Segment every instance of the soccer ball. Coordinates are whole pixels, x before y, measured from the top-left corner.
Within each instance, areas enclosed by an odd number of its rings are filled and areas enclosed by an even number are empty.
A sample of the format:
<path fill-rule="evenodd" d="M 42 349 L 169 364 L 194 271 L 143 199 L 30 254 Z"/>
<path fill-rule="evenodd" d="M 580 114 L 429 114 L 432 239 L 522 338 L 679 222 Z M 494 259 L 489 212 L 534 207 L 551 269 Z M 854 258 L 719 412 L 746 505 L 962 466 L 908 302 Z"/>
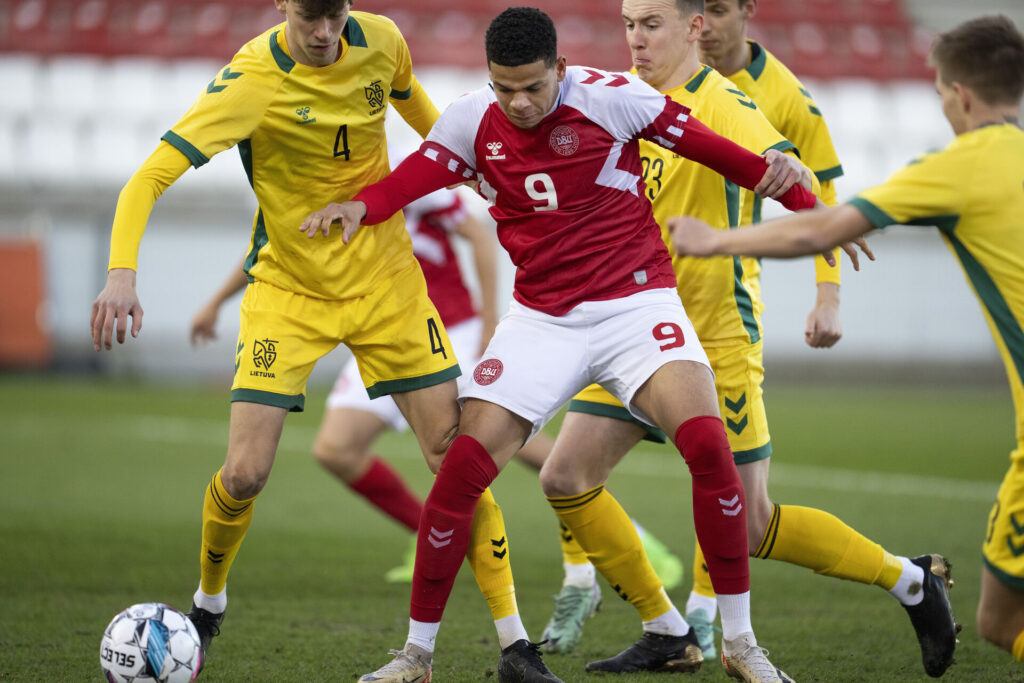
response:
<path fill-rule="evenodd" d="M 153 682 L 158 683 L 188 683 L 196 678 L 200 662 L 200 639 L 193 624 L 185 615 L 170 606 L 160 603 L 144 603 L 131 606 L 114 617 L 105 630 L 100 647 L 100 665 L 109 683 Z"/>

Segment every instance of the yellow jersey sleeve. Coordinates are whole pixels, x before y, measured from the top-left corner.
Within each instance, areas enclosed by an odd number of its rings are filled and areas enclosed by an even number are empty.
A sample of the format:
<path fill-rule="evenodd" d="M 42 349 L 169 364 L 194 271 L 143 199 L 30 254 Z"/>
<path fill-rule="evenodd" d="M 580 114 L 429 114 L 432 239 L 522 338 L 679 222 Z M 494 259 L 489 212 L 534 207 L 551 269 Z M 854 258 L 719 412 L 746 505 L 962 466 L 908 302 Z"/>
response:
<path fill-rule="evenodd" d="M 937 152 L 922 156 L 896 172 L 883 184 L 867 189 L 850 200 L 850 204 L 862 212 L 875 228 L 883 228 L 889 225 L 918 222 L 930 219 L 938 221 L 944 217 L 960 216 L 962 210 L 963 194 L 960 177 L 963 172 L 956 155 L 948 152 Z"/>
<path fill-rule="evenodd" d="M 124 268 L 137 270 L 138 251 L 149 216 L 158 197 L 189 168 L 190 161 L 176 149 L 165 142 L 161 142 L 157 148 L 129 180 L 118 197 L 111 233 L 110 255 L 107 269 Z"/>
<path fill-rule="evenodd" d="M 439 117 L 439 112 L 417 79 L 413 76 L 411 85 L 407 91 L 402 93 L 397 97 L 393 91 L 392 96 L 392 101 L 396 109 L 402 117 L 421 137 L 425 138 Z"/>

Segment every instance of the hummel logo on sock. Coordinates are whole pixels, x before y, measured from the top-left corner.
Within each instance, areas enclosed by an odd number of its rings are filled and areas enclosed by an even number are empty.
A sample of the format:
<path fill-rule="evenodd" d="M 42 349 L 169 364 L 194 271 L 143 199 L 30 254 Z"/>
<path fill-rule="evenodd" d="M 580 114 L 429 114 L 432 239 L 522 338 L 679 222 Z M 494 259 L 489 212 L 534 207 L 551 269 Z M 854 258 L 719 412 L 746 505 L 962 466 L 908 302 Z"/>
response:
<path fill-rule="evenodd" d="M 454 529 L 442 532 L 431 526 L 430 532 L 428 535 L 428 541 L 436 548 L 440 548 L 449 545 L 451 542 Z"/>
<path fill-rule="evenodd" d="M 726 500 L 719 498 L 718 501 L 722 506 L 722 510 L 724 515 L 732 517 L 737 516 L 741 511 L 743 506 L 739 501 L 739 497 L 737 493 L 733 498 Z"/>

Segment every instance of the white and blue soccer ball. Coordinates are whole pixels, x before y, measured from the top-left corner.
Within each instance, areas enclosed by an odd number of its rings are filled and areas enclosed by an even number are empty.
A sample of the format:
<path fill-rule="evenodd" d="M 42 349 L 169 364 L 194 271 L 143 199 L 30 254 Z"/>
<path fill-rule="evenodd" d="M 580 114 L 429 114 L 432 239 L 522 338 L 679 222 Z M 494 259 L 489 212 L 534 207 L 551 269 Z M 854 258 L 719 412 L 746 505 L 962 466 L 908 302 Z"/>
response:
<path fill-rule="evenodd" d="M 114 617 L 105 630 L 100 647 L 100 663 L 107 680 L 112 683 L 187 683 L 195 679 L 200 663 L 200 639 L 192 622 L 180 611 L 161 603 L 141 603 L 129 607 Z"/>

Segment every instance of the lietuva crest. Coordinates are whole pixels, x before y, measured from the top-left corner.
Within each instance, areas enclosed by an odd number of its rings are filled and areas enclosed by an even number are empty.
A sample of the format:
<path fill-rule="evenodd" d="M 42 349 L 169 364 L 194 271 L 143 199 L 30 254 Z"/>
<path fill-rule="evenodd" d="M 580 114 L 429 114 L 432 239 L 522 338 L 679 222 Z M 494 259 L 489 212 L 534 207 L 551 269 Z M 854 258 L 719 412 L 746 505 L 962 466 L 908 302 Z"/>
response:
<path fill-rule="evenodd" d="M 384 93 L 379 80 L 373 82 L 368 86 L 364 87 L 364 92 L 370 106 L 374 113 L 384 105 Z"/>
<path fill-rule="evenodd" d="M 270 369 L 277 357 L 276 346 L 277 340 L 264 339 L 263 341 L 255 340 L 253 348 L 253 362 L 256 367 L 266 370 Z"/>

